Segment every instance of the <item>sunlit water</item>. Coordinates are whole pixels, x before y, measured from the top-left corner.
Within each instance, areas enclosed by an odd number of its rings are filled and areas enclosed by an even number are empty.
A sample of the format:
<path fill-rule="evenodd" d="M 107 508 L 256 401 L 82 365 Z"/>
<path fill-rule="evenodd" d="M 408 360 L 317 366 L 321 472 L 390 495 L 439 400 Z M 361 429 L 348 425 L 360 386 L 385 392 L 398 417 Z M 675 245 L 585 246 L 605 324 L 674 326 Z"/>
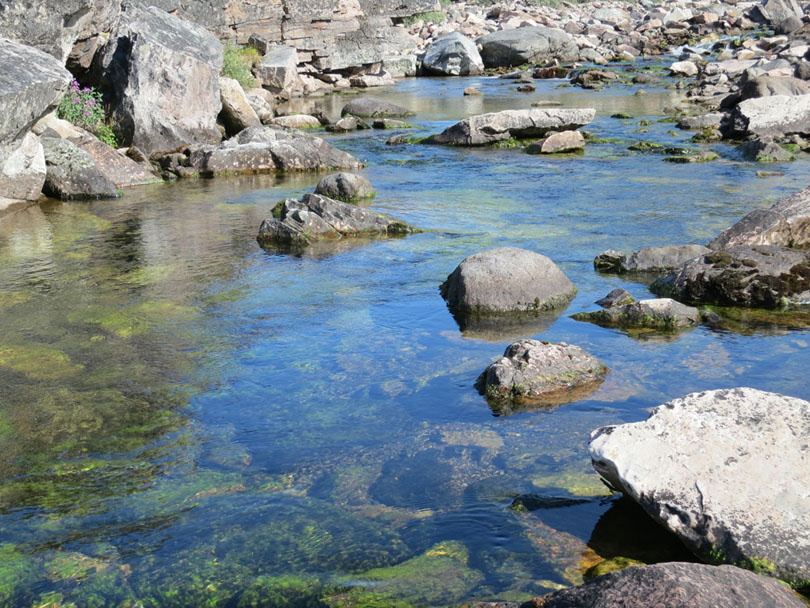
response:
<path fill-rule="evenodd" d="M 785 174 L 763 179 L 728 146 L 713 146 L 724 158 L 700 165 L 677 165 L 626 150 L 629 139 L 682 143 L 691 135 L 659 120 L 679 96 L 662 89 L 634 97 L 637 87 L 619 86 L 600 92 L 556 87 L 561 81 L 541 82 L 535 94 L 516 93 L 515 83 L 481 78 L 412 80 L 374 94 L 417 110 L 415 135 L 436 132 L 468 114 L 525 106 L 542 99 L 598 108 L 589 132 L 622 142 L 590 145 L 584 155 L 540 158 L 516 150 L 384 145 L 391 132 L 369 131 L 329 139 L 369 164 L 362 172 L 378 190 L 372 207 L 426 230 L 406 238 L 319 248 L 297 256 L 265 252 L 254 242 L 258 226 L 278 200 L 313 190 L 318 175 L 189 181 L 131 190 L 119 201 L 40 205 L 0 220 L 0 606 L 157 606 L 447 606 L 477 599 L 522 599 L 581 581 L 584 570 L 601 557 L 627 556 L 646 561 L 684 556 L 658 538 L 636 511 L 621 508 L 592 473 L 587 453 L 588 432 L 602 425 L 644 419 L 647 408 L 693 391 L 745 385 L 807 398 L 808 332 L 782 325 L 735 323 L 722 332 L 703 327 L 674 336 L 628 334 L 569 319 L 615 287 L 625 287 L 638 298 L 650 295 L 643 284 L 594 273 L 591 259 L 603 250 L 707 241 L 744 214 L 807 185 L 810 168 L 806 160 L 772 167 Z M 580 290 L 566 312 L 525 327 L 461 331 L 439 295 L 438 286 L 466 255 L 507 244 L 551 256 Z M 603 360 L 612 370 L 601 388 L 584 400 L 554 409 L 496 417 L 472 386 L 476 377 L 514 338 L 533 337 L 577 344 Z M 338 96 L 309 102 L 335 116 L 347 98 Z M 531 494 L 547 509 L 509 509 L 515 497 Z M 463 98 L 465 86 L 479 87 L 484 97 Z M 608 117 L 617 111 L 633 113 L 632 121 Z M 649 133 L 635 133 L 646 117 Z"/>

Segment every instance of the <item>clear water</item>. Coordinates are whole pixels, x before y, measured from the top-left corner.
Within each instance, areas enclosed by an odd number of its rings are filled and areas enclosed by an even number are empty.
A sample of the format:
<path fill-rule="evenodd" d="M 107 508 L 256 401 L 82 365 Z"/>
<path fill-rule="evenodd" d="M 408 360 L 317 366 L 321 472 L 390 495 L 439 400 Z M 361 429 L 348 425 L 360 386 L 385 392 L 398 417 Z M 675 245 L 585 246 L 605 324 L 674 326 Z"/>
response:
<path fill-rule="evenodd" d="M 584 570 L 602 557 L 627 556 L 646 561 L 682 556 L 632 509 L 609 496 L 589 467 L 588 432 L 602 425 L 644 419 L 648 408 L 691 391 L 745 385 L 810 399 L 805 378 L 810 337 L 795 319 L 734 318 L 723 331 L 700 328 L 674 336 L 628 334 L 569 319 L 616 286 L 647 297 L 645 285 L 594 273 L 591 259 L 603 250 L 706 241 L 753 208 L 765 206 L 809 183 L 807 161 L 774 166 L 785 175 L 763 178 L 724 145 L 713 146 L 724 159 L 700 165 L 672 165 L 657 156 L 629 153 L 625 143 L 591 144 L 584 155 L 542 159 L 513 150 L 384 145 L 388 132 L 367 131 L 330 140 L 369 163 L 363 171 L 378 191 L 372 207 L 427 230 L 406 238 L 321 247 L 296 256 L 264 252 L 254 241 L 259 224 L 278 200 L 312 191 L 319 175 L 190 181 L 132 190 L 118 201 L 41 204 L 0 220 L 0 606 L 32 606 L 447 606 L 478 599 L 522 599 L 581 581 Z M 690 136 L 658 120 L 678 96 L 662 88 L 642 97 L 621 86 L 601 92 L 555 88 L 560 81 L 542 82 L 534 95 L 516 93 L 513 83 L 484 79 L 414 79 L 375 94 L 415 109 L 416 134 L 434 133 L 462 116 L 551 99 L 600 111 L 589 130 L 600 137 L 682 143 Z M 532 249 L 553 258 L 580 290 L 567 311 L 529 326 L 460 330 L 438 293 L 438 285 L 466 255 L 504 244 Z M 477 375 L 515 338 L 531 336 L 581 345 L 612 369 L 601 388 L 583 400 L 556 409 L 496 417 L 472 386 Z M 535 494 L 544 508 L 528 511 L 509 508 L 516 496 Z M 310 101 L 335 116 L 346 97 Z M 462 98 L 465 86 L 478 86 L 484 98 Z M 634 114 L 633 121 L 609 118 L 617 110 Z M 646 134 L 635 133 L 641 118 L 651 120 Z"/>

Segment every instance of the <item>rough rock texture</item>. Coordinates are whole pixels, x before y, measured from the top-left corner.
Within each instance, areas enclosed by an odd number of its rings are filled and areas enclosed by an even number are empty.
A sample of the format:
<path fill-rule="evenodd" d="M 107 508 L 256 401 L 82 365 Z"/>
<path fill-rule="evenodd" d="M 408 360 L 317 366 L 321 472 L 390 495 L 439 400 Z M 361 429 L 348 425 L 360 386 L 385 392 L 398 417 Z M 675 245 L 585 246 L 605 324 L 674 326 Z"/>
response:
<path fill-rule="evenodd" d="M 744 387 L 690 394 L 657 407 L 645 422 L 600 428 L 591 434 L 590 452 L 594 468 L 609 486 L 632 497 L 656 520 L 679 536 L 690 549 L 707 561 L 744 565 L 793 583 L 806 584 L 810 577 L 810 449 L 810 402 Z"/>
<path fill-rule="evenodd" d="M 253 70 L 254 75 L 260 80 L 262 87 L 282 97 L 289 98 L 298 85 L 298 56 L 295 48 L 279 45 L 268 50 L 260 62 Z"/>
<path fill-rule="evenodd" d="M 49 196 L 63 200 L 114 198 L 120 196 L 116 187 L 97 166 L 93 158 L 70 141 L 61 139 L 43 137 L 42 141 L 47 169 L 47 173 L 43 189 L 44 193 Z"/>
<path fill-rule="evenodd" d="M 748 214 L 708 244 L 711 249 L 720 249 L 744 245 L 774 245 L 804 249 L 810 247 L 810 186 L 779 201 L 767 209 L 758 209 Z"/>
<path fill-rule="evenodd" d="M 756 9 L 767 24 L 773 26 L 777 26 L 787 19 L 793 17 L 801 19 L 803 15 L 801 7 L 796 0 L 765 0 L 762 4 L 757 6 Z"/>
<path fill-rule="evenodd" d="M 440 287 L 441 294 L 453 312 L 462 316 L 482 316 L 505 313 L 548 311 L 566 305 L 576 293 L 576 288 L 560 269 L 547 257 L 531 251 L 510 247 L 504 247 L 471 255 L 461 262 Z"/>
<path fill-rule="evenodd" d="M 0 197 L 7 199 L 34 201 L 40 196 L 46 175 L 46 166 L 43 148 L 38 137 L 31 132 L 21 139 L 6 145 L 0 145 Z"/>
<path fill-rule="evenodd" d="M 612 306 L 599 311 L 578 313 L 573 315 L 574 319 L 611 327 L 666 330 L 673 330 L 697 326 L 700 321 L 700 314 L 697 309 L 680 303 L 668 298 L 641 300 L 636 302 Z"/>
<path fill-rule="evenodd" d="M 680 562 L 671 562 L 644 566 L 634 566 L 604 575 L 583 585 L 558 591 L 521 604 L 520 608 L 744 608 L 802 608 L 803 603 L 779 582 L 733 566 L 717 566 Z"/>
<path fill-rule="evenodd" d="M 484 65 L 475 43 L 461 33 L 456 31 L 437 38 L 426 51 L 422 62 L 423 70 L 429 74 L 455 76 L 477 75 L 483 73 Z"/>
<path fill-rule="evenodd" d="M 763 75 L 745 82 L 740 91 L 740 100 L 782 95 L 793 96 L 810 94 L 810 84 L 801 79 L 790 77 L 779 77 Z"/>
<path fill-rule="evenodd" d="M 21 138 L 41 118 L 59 103 L 71 79 L 70 73 L 53 57 L 41 51 L 0 37 L 0 146 Z M 0 16 L 5 14 L 0 6 Z"/>
<path fill-rule="evenodd" d="M 314 116 L 303 114 L 299 114 L 295 115 L 281 116 L 271 119 L 268 124 L 275 127 L 291 129 L 318 129 L 322 127 L 321 122 Z"/>
<path fill-rule="evenodd" d="M 485 66 L 489 68 L 523 65 L 529 63 L 540 63 L 555 59 L 563 61 L 575 61 L 578 56 L 578 47 L 573 38 L 562 30 L 536 26 L 496 31 L 478 38 L 476 42 L 481 48 L 481 57 Z"/>
<path fill-rule="evenodd" d="M 316 240 L 364 236 L 400 236 L 416 232 L 413 228 L 402 222 L 383 216 L 372 211 L 315 194 L 305 194 L 300 200 L 288 199 L 279 204 L 278 219 L 267 219 L 262 222 L 257 239 L 262 246 L 287 248 L 306 247 Z"/>
<path fill-rule="evenodd" d="M 430 137 L 427 143 L 462 145 L 472 146 L 489 144 L 512 138 L 520 139 L 544 136 L 551 131 L 560 131 L 577 129 L 591 122 L 595 116 L 595 109 L 579 109 L 533 108 L 525 110 L 509 110 L 470 117 L 450 126 L 441 133 Z"/>
<path fill-rule="evenodd" d="M 572 131 L 568 130 L 553 134 L 542 140 L 534 142 L 528 146 L 526 152 L 529 154 L 550 154 L 572 152 L 582 150 L 585 146 L 585 140 L 582 134 L 578 131 Z"/>
<path fill-rule="evenodd" d="M 609 308 L 615 306 L 620 306 L 635 302 L 635 298 L 626 290 L 622 288 L 616 288 L 607 294 L 607 295 L 594 303 L 604 308 Z"/>
<path fill-rule="evenodd" d="M 480 393 L 493 400 L 507 399 L 541 401 L 557 404 L 569 402 L 584 396 L 586 387 L 592 393 L 609 371 L 600 361 L 579 347 L 563 343 L 553 343 L 527 339 L 515 342 L 507 347 L 502 357 L 490 365 L 478 378 L 476 386 Z"/>
<path fill-rule="evenodd" d="M 757 245 L 752 247 L 741 246 L 715 251 L 687 262 L 680 268 L 656 280 L 650 287 L 651 292 L 663 297 L 673 297 L 683 302 L 698 304 L 712 304 L 770 309 L 810 303 L 810 253 L 772 246 Z"/>
<path fill-rule="evenodd" d="M 795 160 L 795 156 L 791 151 L 784 148 L 769 138 L 765 137 L 763 138 L 758 138 L 742 143 L 736 148 L 742 155 L 745 159 L 757 162 L 786 162 Z"/>
<path fill-rule="evenodd" d="M 359 175 L 344 172 L 341 172 L 324 177 L 316 186 L 315 193 L 325 196 L 332 199 L 347 202 L 352 202 L 373 199 L 376 193 L 369 180 Z"/>
<path fill-rule="evenodd" d="M 223 60 L 222 46 L 216 37 L 200 26 L 171 15 L 155 7 L 143 8 L 132 4 L 126 8 L 100 59 L 101 84 L 111 88 L 113 118 L 120 141 L 126 145 L 134 145 L 150 156 L 175 151 L 190 143 L 217 143 L 221 138 L 215 121 L 221 109 L 219 75 Z"/>
<path fill-rule="evenodd" d="M 690 61 L 680 61 L 672 64 L 669 68 L 671 75 L 689 77 L 697 75 L 698 71 L 698 68 L 696 64 Z"/>
<path fill-rule="evenodd" d="M 344 106 L 341 112 L 341 116 L 351 115 L 363 118 L 377 118 L 392 117 L 392 118 L 413 116 L 413 112 L 405 108 L 389 102 L 372 97 L 362 97 L 351 101 Z"/>
<path fill-rule="evenodd" d="M 220 118 L 225 127 L 228 134 L 232 136 L 247 128 L 257 126 L 261 124 L 258 116 L 248 100 L 239 82 L 232 78 L 219 77 L 219 83 L 222 108 Z"/>
<path fill-rule="evenodd" d="M 89 134 L 82 137 L 69 140 L 93 158 L 97 167 L 116 187 L 120 188 L 160 182 L 161 180 L 152 173 L 151 164 L 137 162 Z"/>
<path fill-rule="evenodd" d="M 679 267 L 686 261 L 711 252 L 710 248 L 700 245 L 677 245 L 675 246 L 649 247 L 630 254 L 626 254 L 615 250 L 608 250 L 597 256 L 594 260 L 594 267 L 601 272 L 613 272 L 617 273 L 636 272 L 646 272 L 657 273 L 668 272 Z"/>
<path fill-rule="evenodd" d="M 723 125 L 723 133 L 728 137 L 740 137 L 748 135 L 769 136 L 782 136 L 795 133 L 810 133 L 810 95 L 787 96 L 782 94 L 773 96 L 748 99 L 739 103 L 731 113 L 728 119 Z"/>

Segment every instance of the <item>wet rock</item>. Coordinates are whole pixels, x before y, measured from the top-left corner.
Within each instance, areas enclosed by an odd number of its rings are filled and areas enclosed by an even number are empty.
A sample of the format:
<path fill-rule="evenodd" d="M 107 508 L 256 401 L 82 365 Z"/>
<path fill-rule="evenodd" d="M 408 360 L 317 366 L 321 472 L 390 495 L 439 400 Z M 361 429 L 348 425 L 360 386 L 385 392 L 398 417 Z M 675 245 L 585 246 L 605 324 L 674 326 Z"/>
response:
<path fill-rule="evenodd" d="M 608 293 L 606 296 L 595 302 L 595 303 L 603 308 L 610 308 L 616 306 L 620 306 L 635 302 L 635 298 L 626 290 L 622 288 L 617 288 Z"/>
<path fill-rule="evenodd" d="M 576 288 L 560 269 L 547 257 L 534 252 L 512 247 L 504 247 L 471 255 L 461 262 L 440 287 L 441 296 L 446 300 L 451 311 L 462 316 L 483 316 L 510 313 L 547 311 L 566 305 L 576 293 Z"/>
<path fill-rule="evenodd" d="M 318 129 L 322 127 L 320 120 L 314 116 L 303 114 L 292 114 L 294 115 L 281 116 L 275 117 L 268 122 L 269 126 L 287 129 Z"/>
<path fill-rule="evenodd" d="M 35 201 L 39 198 L 46 178 L 46 165 L 43 147 L 38 137 L 30 132 L 20 139 L 5 145 L 0 145 L 0 198 L 16 200 Z"/>
<path fill-rule="evenodd" d="M 447 128 L 440 134 L 431 136 L 426 143 L 462 145 L 471 146 L 489 144 L 512 138 L 518 139 L 544 136 L 552 131 L 574 130 L 586 125 L 592 121 L 595 115 L 595 109 L 555 109 L 532 108 L 527 110 L 510 110 L 474 116 L 463 120 Z"/>
<path fill-rule="evenodd" d="M 733 566 L 714 566 L 684 562 L 668 563 L 629 567 L 597 578 L 583 585 L 555 592 L 521 604 L 519 608 L 617 608 L 654 606 L 658 608 L 683 608 L 687 606 L 698 608 L 801 608 L 802 602 L 781 584 L 765 577 Z"/>
<path fill-rule="evenodd" d="M 521 92 L 525 92 L 528 93 L 536 91 L 536 86 L 533 84 L 528 83 L 517 87 L 517 91 Z"/>
<path fill-rule="evenodd" d="M 739 145 L 737 148 L 746 159 L 758 162 L 785 162 L 795 160 L 793 153 L 768 138 L 758 138 Z"/>
<path fill-rule="evenodd" d="M 219 76 L 223 61 L 222 46 L 215 36 L 200 26 L 171 15 L 158 8 L 127 5 L 100 58 L 101 84 L 110 88 L 111 109 L 119 141 L 125 145 L 135 145 L 150 157 L 176 151 L 191 143 L 216 144 L 222 138 L 215 122 L 221 108 Z"/>
<path fill-rule="evenodd" d="M 594 260 L 595 269 L 602 272 L 613 272 L 618 273 L 641 272 L 659 273 L 668 272 L 680 266 L 685 262 L 694 258 L 711 252 L 710 248 L 700 245 L 677 245 L 675 246 L 649 247 L 630 254 L 626 254 L 615 250 L 608 250 L 597 256 Z"/>
<path fill-rule="evenodd" d="M 327 126 L 325 130 L 332 132 L 341 133 L 367 129 L 371 128 L 365 120 L 352 116 L 345 116 L 334 123 Z"/>
<path fill-rule="evenodd" d="M 810 247 L 810 186 L 779 201 L 767 209 L 758 209 L 748 214 L 708 244 L 711 249 L 720 249 L 745 245 L 775 245 L 802 249 Z"/>
<path fill-rule="evenodd" d="M 68 140 L 42 137 L 47 173 L 43 189 L 46 195 L 63 200 L 97 199 L 102 198 L 115 198 L 120 196 L 114 183 L 100 170 L 91 156 Z"/>
<path fill-rule="evenodd" d="M 279 45 L 270 48 L 262 58 L 258 65 L 254 66 L 253 71 L 254 76 L 259 80 L 263 88 L 280 97 L 285 98 L 291 97 L 298 84 L 298 58 L 296 49 L 289 46 Z"/>
<path fill-rule="evenodd" d="M 677 128 L 688 130 L 714 129 L 719 127 L 724 116 L 721 112 L 712 112 L 702 115 L 681 118 L 677 124 Z"/>
<path fill-rule="evenodd" d="M 341 116 L 345 116 L 349 115 L 364 118 L 381 118 L 388 117 L 397 118 L 413 116 L 413 112 L 407 109 L 392 103 L 372 97 L 363 97 L 351 101 L 344 106 L 341 112 Z"/>
<path fill-rule="evenodd" d="M 810 133 L 810 95 L 787 96 L 783 95 L 772 96 L 750 99 L 741 102 L 732 111 L 728 119 L 723 126 L 724 135 L 729 138 L 742 137 L 747 135 L 768 136 L 783 136 L 795 133 L 803 134 Z"/>
<path fill-rule="evenodd" d="M 810 402 L 744 387 L 694 393 L 655 408 L 647 421 L 602 428 L 591 433 L 590 450 L 594 468 L 609 486 L 635 499 L 656 520 L 676 534 L 698 557 L 711 562 L 742 564 L 795 584 L 810 580 L 810 505 L 806 498 L 810 480 L 810 454 L 806 447 L 810 437 Z M 774 479 L 779 480 L 778 491 L 772 491 Z"/>
<path fill-rule="evenodd" d="M 600 361 L 579 347 L 563 343 L 542 342 L 535 340 L 520 340 L 508 346 L 501 358 L 490 365 L 478 378 L 476 386 L 480 393 L 493 400 L 517 400 L 544 401 L 555 404 L 565 403 L 583 397 L 583 389 L 595 390 L 609 371 Z"/>
<path fill-rule="evenodd" d="M 698 71 L 697 65 L 690 61 L 680 61 L 672 64 L 669 69 L 672 76 L 676 76 L 689 77 L 697 75 Z"/>
<path fill-rule="evenodd" d="M 315 193 L 336 200 L 347 202 L 354 202 L 373 199 L 376 193 L 368 179 L 358 175 L 344 172 L 340 172 L 323 178 L 316 186 Z"/>
<path fill-rule="evenodd" d="M 781 95 L 793 96 L 810 94 L 810 84 L 801 79 L 785 76 L 781 77 L 762 75 L 746 82 L 742 87 L 740 91 L 740 102 L 749 99 Z"/>
<path fill-rule="evenodd" d="M 247 128 L 257 126 L 261 124 L 258 116 L 248 100 L 239 82 L 230 78 L 220 77 L 219 82 L 222 108 L 220 116 L 228 134 L 232 136 Z"/>
<path fill-rule="evenodd" d="M 466 87 L 463 92 L 464 96 L 478 96 L 482 95 L 481 91 L 473 87 Z"/>
<path fill-rule="evenodd" d="M 484 67 L 482 60 L 475 43 L 461 33 L 456 31 L 442 36 L 434 40 L 425 53 L 422 63 L 424 71 L 430 74 L 453 76 L 465 76 L 482 74 Z"/>
<path fill-rule="evenodd" d="M 575 320 L 591 322 L 599 325 L 632 329 L 652 329 L 668 331 L 695 326 L 700 322 L 700 314 L 697 309 L 687 306 L 668 298 L 651 299 L 620 305 L 615 305 L 599 311 L 578 313 L 572 316 Z"/>
<path fill-rule="evenodd" d="M 586 141 L 579 131 L 563 131 L 558 133 L 553 134 L 542 140 L 533 142 L 527 148 L 526 152 L 529 154 L 549 154 L 573 152 L 584 149 Z"/>
<path fill-rule="evenodd" d="M 399 120 L 395 119 L 384 118 L 380 119 L 373 120 L 371 127 L 375 129 L 381 129 L 385 130 L 390 129 L 403 129 L 412 128 L 412 125 L 404 121 Z"/>
<path fill-rule="evenodd" d="M 481 57 L 485 66 L 489 68 L 517 66 L 529 63 L 542 63 L 555 59 L 562 61 L 572 61 L 578 58 L 578 48 L 572 37 L 562 30 L 536 26 L 497 31 L 483 36 L 475 40 L 481 49 Z"/>
<path fill-rule="evenodd" d="M 300 200 L 288 199 L 279 204 L 278 219 L 267 219 L 262 222 L 257 238 L 259 244 L 265 247 L 295 248 L 308 246 L 314 241 L 321 239 L 337 239 L 362 236 L 372 237 L 401 236 L 415 232 L 415 229 L 402 222 L 391 219 L 366 209 L 350 204 L 341 202 L 316 194 L 305 194 Z"/>

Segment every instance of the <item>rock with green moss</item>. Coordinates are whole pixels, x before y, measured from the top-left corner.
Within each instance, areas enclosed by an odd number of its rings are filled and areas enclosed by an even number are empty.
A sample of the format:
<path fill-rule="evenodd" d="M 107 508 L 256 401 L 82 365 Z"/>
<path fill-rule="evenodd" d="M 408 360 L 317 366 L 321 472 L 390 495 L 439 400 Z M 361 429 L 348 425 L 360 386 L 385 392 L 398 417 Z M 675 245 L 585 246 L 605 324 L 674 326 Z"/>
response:
<path fill-rule="evenodd" d="M 668 298 L 643 300 L 618 306 L 613 306 L 599 311 L 578 313 L 573 315 L 574 320 L 586 321 L 605 326 L 612 327 L 661 330 L 668 331 L 697 326 L 700 321 L 700 313 L 697 309 L 680 303 Z"/>
<path fill-rule="evenodd" d="M 661 273 L 668 272 L 677 268 L 685 262 L 702 255 L 710 253 L 710 249 L 701 245 L 692 244 L 688 245 L 676 245 L 644 248 L 636 252 L 628 254 L 615 250 L 608 250 L 598 255 L 594 260 L 594 266 L 597 271 L 609 273 Z"/>
<path fill-rule="evenodd" d="M 365 96 L 360 98 L 352 100 L 344 106 L 341 112 L 341 116 L 353 116 L 363 118 L 399 118 L 413 116 L 414 113 L 405 108 L 389 102 L 369 96 Z"/>
<path fill-rule="evenodd" d="M 744 158 L 757 162 L 787 162 L 795 160 L 794 154 L 788 149 L 768 138 L 757 138 L 741 144 L 736 149 L 742 154 Z"/>

